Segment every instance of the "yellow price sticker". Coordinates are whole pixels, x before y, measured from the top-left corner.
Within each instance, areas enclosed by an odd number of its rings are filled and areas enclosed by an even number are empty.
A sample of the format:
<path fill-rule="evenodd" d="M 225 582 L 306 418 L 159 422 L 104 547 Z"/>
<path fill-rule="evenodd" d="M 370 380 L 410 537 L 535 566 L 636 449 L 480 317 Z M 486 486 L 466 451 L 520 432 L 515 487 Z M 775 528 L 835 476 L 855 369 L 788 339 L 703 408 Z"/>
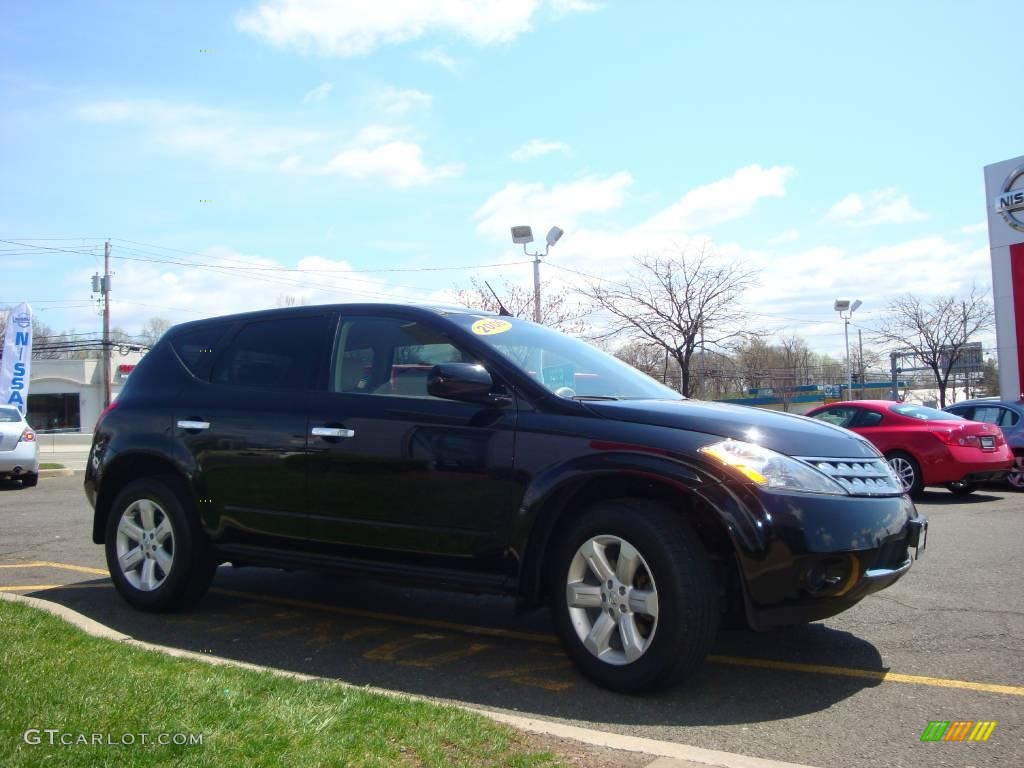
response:
<path fill-rule="evenodd" d="M 512 324 L 505 320 L 488 318 L 475 321 L 470 328 L 475 335 L 493 335 L 505 332 L 512 328 Z"/>

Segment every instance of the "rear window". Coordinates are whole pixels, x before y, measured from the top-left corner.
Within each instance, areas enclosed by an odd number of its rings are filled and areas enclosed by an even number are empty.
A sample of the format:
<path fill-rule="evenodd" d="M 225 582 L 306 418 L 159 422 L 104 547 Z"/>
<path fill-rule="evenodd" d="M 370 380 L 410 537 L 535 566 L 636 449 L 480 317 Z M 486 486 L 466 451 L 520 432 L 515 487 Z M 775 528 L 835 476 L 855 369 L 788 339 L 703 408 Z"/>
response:
<path fill-rule="evenodd" d="M 21 421 L 21 414 L 17 409 L 5 407 L 1 407 L 0 410 L 0 423 L 16 423 Z"/>
<path fill-rule="evenodd" d="M 954 421 L 963 420 L 963 418 L 954 414 L 923 406 L 908 404 L 901 404 L 890 407 L 893 412 L 903 416 L 926 421 L 936 420 L 937 421 Z"/>
<path fill-rule="evenodd" d="M 177 334 L 171 341 L 174 350 L 187 369 L 195 376 L 203 378 L 218 347 L 229 327 L 230 323 L 214 323 L 201 326 L 183 333 Z"/>

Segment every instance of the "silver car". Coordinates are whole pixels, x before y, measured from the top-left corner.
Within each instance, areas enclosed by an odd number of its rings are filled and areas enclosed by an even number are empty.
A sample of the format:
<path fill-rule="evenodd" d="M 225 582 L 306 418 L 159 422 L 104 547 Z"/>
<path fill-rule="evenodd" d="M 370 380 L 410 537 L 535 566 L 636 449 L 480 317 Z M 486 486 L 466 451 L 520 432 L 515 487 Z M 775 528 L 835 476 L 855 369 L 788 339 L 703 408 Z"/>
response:
<path fill-rule="evenodd" d="M 0 479 L 12 478 L 21 480 L 23 487 L 37 486 L 39 474 L 39 449 L 35 433 L 29 426 L 20 412 L 14 407 L 0 406 Z"/>

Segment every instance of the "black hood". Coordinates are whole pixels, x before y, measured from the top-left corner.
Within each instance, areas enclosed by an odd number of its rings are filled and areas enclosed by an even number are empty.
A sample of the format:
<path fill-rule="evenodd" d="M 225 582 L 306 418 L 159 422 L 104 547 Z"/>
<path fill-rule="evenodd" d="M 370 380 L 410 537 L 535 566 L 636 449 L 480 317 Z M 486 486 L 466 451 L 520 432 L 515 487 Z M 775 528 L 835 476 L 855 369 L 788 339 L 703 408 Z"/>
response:
<path fill-rule="evenodd" d="M 807 457 L 864 458 L 877 458 L 878 454 L 870 443 L 851 432 L 813 419 L 753 407 L 692 400 L 673 401 L 665 400 L 623 400 L 619 401 L 585 401 L 588 408 L 606 418 L 636 423 L 678 428 L 750 442 L 754 442 L 786 455 Z"/>

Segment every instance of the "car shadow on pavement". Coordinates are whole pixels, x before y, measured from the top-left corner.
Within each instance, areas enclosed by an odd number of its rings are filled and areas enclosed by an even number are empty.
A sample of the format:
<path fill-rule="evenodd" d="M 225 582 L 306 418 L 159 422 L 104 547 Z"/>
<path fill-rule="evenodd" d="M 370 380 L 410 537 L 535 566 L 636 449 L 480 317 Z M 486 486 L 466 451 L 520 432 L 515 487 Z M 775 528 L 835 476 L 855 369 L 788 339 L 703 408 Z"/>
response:
<path fill-rule="evenodd" d="M 990 501 L 999 500 L 1002 496 L 991 495 L 983 490 L 979 490 L 964 496 L 958 496 L 945 490 L 926 490 L 913 499 L 917 504 L 924 503 L 945 506 L 956 506 L 978 504 L 983 504 Z"/>
<path fill-rule="evenodd" d="M 585 723 L 648 726 L 703 726 L 771 721 L 823 710 L 880 682 L 876 679 L 816 674 L 754 665 L 766 660 L 884 671 L 876 647 L 849 633 L 816 624 L 763 633 L 723 630 L 712 653 L 714 658 L 676 688 L 646 696 L 626 696 L 599 689 L 576 672 L 552 634 L 546 612 L 516 617 L 509 599 L 433 592 L 365 581 L 259 568 L 236 569 L 221 567 L 210 593 L 192 611 L 149 615 L 128 607 L 105 578 L 28 594 L 66 606 L 137 640 L 363 685 Z"/>

